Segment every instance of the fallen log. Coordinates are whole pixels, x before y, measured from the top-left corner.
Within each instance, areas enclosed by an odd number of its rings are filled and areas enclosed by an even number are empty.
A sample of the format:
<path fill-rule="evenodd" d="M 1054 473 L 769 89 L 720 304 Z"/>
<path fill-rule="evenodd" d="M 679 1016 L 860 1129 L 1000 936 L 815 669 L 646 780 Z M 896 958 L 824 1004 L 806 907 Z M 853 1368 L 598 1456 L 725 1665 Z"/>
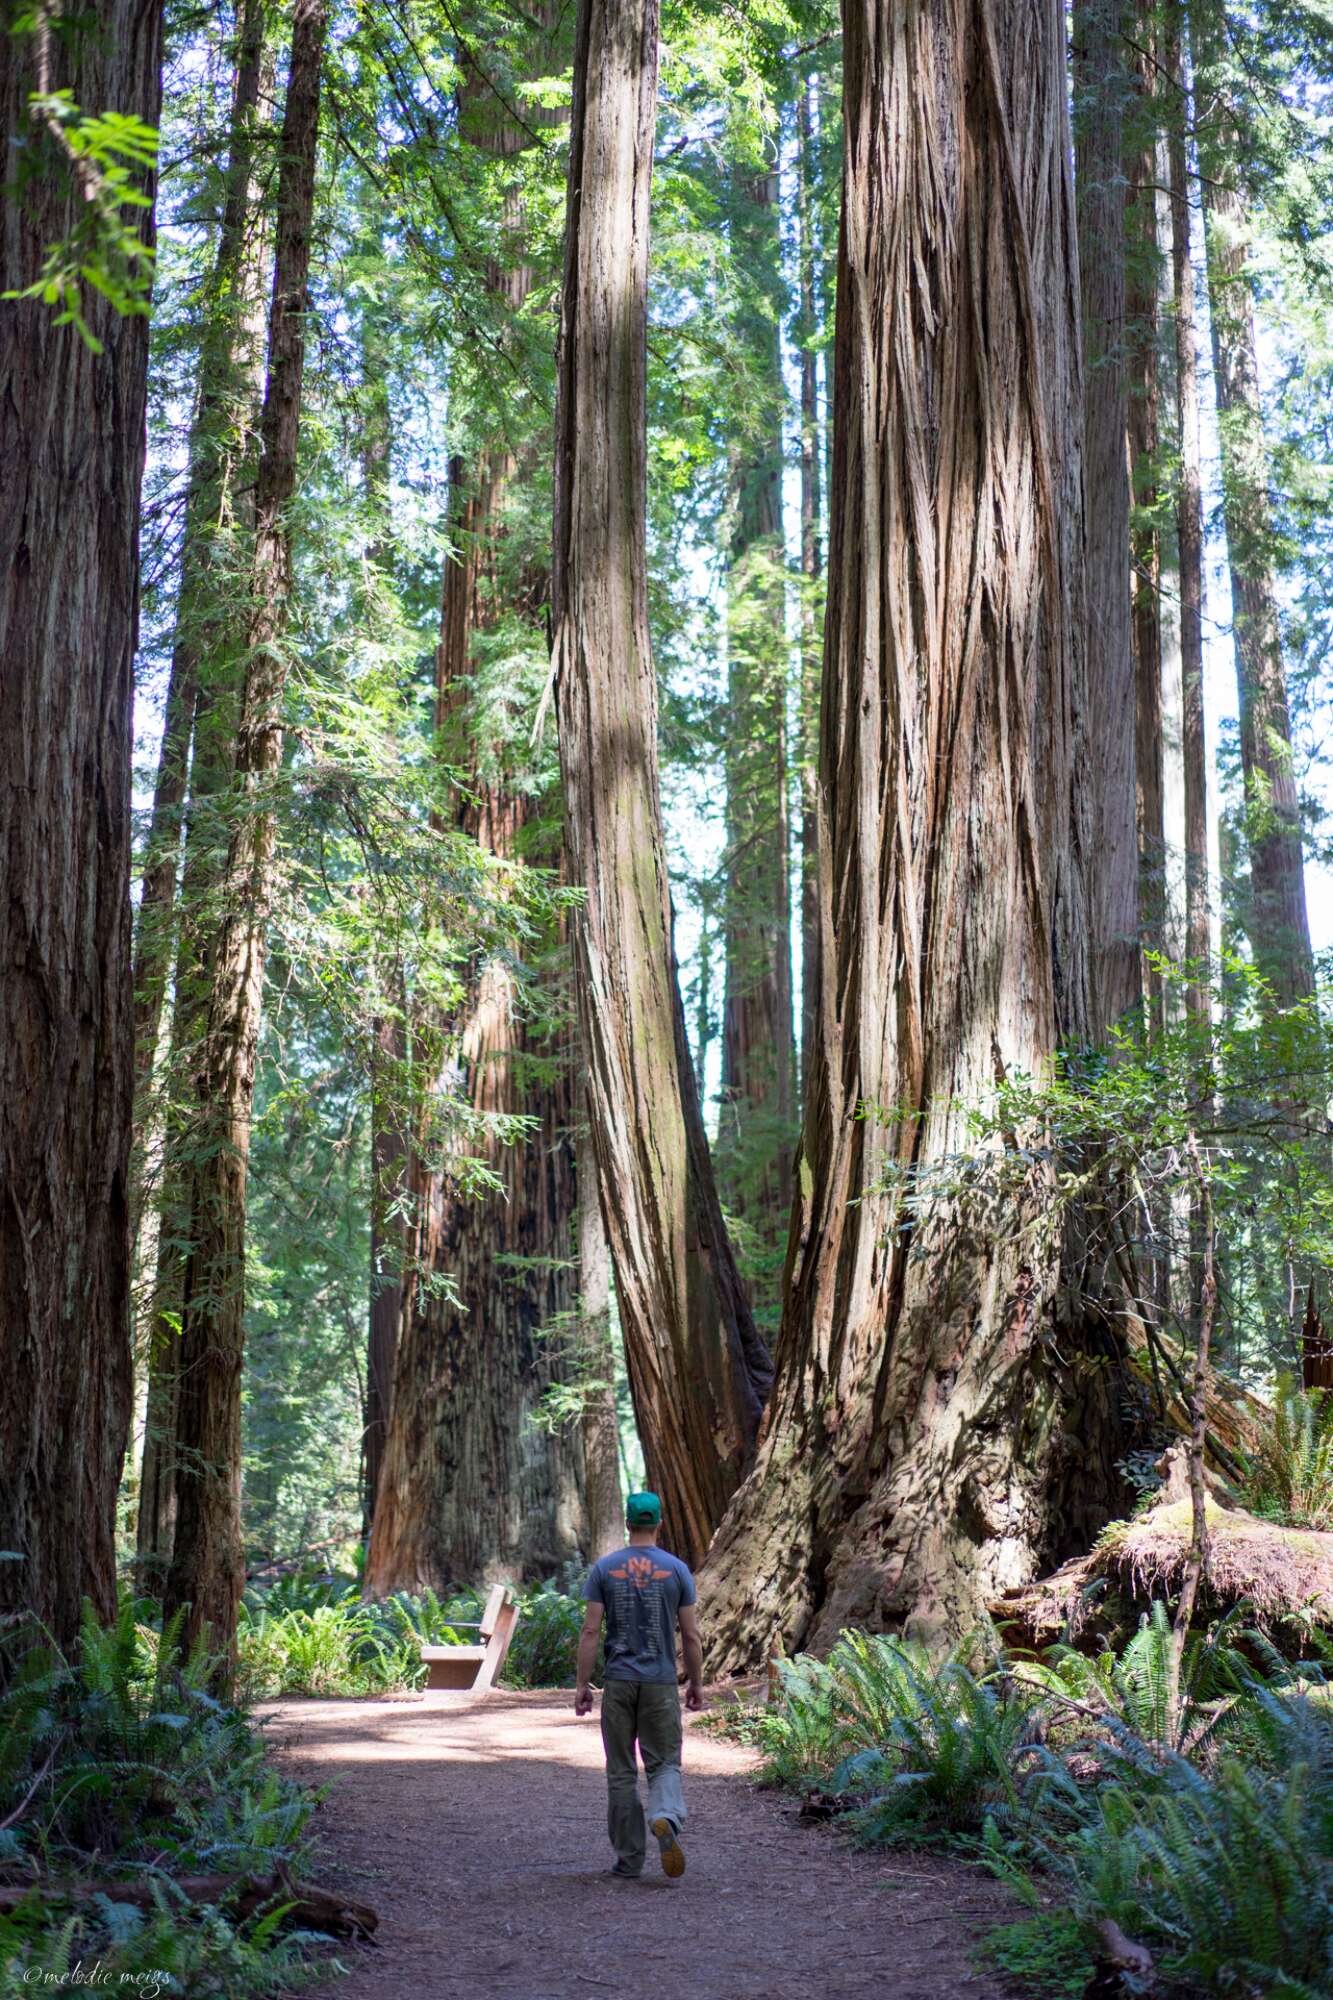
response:
<path fill-rule="evenodd" d="M 34 1894 L 46 1902 L 79 1903 L 101 1896 L 109 1901 L 144 1909 L 152 1908 L 161 1889 L 177 1892 L 185 1901 L 197 1907 L 226 1905 L 241 1922 L 279 1906 L 286 1906 L 285 1917 L 295 1926 L 344 1939 L 371 1938 L 379 1925 L 376 1911 L 315 1884 L 296 1881 L 281 1863 L 266 1881 L 240 1874 L 207 1874 L 181 1877 L 145 1876 L 128 1880 L 90 1879 L 40 1879 L 19 1885 L 0 1885 L 0 1913 L 8 1914 Z"/>
<path fill-rule="evenodd" d="M 1062 1637 L 1076 1644 L 1099 1637 L 1105 1626 L 1132 1621 L 1153 1597 L 1178 1591 L 1191 1545 L 1192 1519 L 1183 1446 L 1173 1446 L 1160 1462 L 1165 1482 L 1152 1507 L 1130 1521 L 1111 1523 L 1088 1554 L 1068 1562 L 1051 1576 L 1008 1591 L 988 1607 L 1014 1645 L 1039 1649 Z M 1219 1610 L 1246 1603 L 1257 1625 L 1267 1630 L 1287 1618 L 1333 1626 L 1333 1534 L 1285 1527 L 1252 1514 L 1240 1506 L 1221 1481 L 1208 1472 L 1206 1502 L 1209 1553 L 1207 1581 L 1208 1601 Z"/>

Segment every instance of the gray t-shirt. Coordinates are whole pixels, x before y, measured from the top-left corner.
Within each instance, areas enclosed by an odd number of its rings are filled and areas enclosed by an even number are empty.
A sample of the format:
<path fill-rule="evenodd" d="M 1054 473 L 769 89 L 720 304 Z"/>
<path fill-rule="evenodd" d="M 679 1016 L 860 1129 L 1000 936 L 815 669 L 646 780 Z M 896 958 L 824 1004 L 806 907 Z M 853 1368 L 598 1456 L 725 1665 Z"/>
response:
<path fill-rule="evenodd" d="M 695 1582 L 687 1566 L 673 1555 L 654 1546 L 629 1546 L 600 1558 L 590 1569 L 584 1588 L 584 1599 L 605 1606 L 605 1679 L 675 1685 L 677 1678 L 675 1633 L 679 1608 L 696 1603 Z"/>

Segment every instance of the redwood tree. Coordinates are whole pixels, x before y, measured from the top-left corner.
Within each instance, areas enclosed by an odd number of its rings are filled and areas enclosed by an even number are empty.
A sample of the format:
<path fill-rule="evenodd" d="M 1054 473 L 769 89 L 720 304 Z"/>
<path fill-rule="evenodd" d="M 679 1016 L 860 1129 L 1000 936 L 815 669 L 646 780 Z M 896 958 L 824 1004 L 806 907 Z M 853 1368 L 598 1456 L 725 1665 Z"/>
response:
<path fill-rule="evenodd" d="M 717 1176 L 729 1212 L 747 1218 L 760 1253 L 750 1284 L 756 1308 L 772 1297 L 775 1321 L 777 1285 L 764 1266 L 780 1266 L 790 1208 L 796 1091 L 792 979 L 787 734 L 789 651 L 786 630 L 785 551 L 782 512 L 784 390 L 780 346 L 780 230 L 777 171 L 733 172 L 729 215 L 732 253 L 742 289 L 737 331 L 750 373 L 756 408 L 733 455 L 727 616 L 728 686 L 724 908 L 725 976 Z"/>
<path fill-rule="evenodd" d="M 497 959 L 482 952 L 470 968 L 458 1021 L 442 1025 L 450 1055 L 439 1081 L 441 1099 L 462 1094 L 478 1122 L 473 1133 L 445 1134 L 429 1108 L 407 1167 L 413 1224 L 405 1265 L 398 1349 L 365 1582 L 367 1594 L 518 1574 L 540 1577 L 587 1548 L 581 1433 L 534 1423 L 537 1406 L 560 1368 L 560 1330 L 575 1314 L 575 1076 L 565 1035 L 536 1019 L 531 989 Z M 501 730 L 483 729 L 473 694 L 486 639 L 505 615 L 527 628 L 532 650 L 541 650 L 548 587 L 546 566 L 507 546 L 509 508 L 532 471 L 488 406 L 474 419 L 483 442 L 451 463 L 450 556 L 445 565 L 436 676 L 436 735 L 449 766 L 467 775 L 452 797 L 453 825 L 496 857 L 517 863 L 538 837 L 544 802 L 519 750 L 521 685 Z M 483 159 L 511 160 L 532 142 L 529 128 L 465 44 L 459 134 Z M 485 269 L 505 351 L 532 286 L 518 173 L 502 188 L 500 240 Z M 524 54 L 533 74 L 544 74 L 557 9 L 540 10 Z M 493 1179 L 485 1188 L 467 1186 L 461 1168 L 479 1155 Z M 519 1116 L 533 1123 L 513 1138 Z"/>
<path fill-rule="evenodd" d="M 218 801 L 231 776 L 245 628 L 244 584 L 250 557 L 256 460 L 255 434 L 264 389 L 264 282 L 269 233 L 256 156 L 275 62 L 262 4 L 248 0 L 238 24 L 221 219 L 207 291 L 190 446 L 180 578 L 155 793 L 145 850 L 134 959 L 136 1132 L 139 1144 L 161 1160 L 140 1157 L 133 1191 L 140 1284 L 146 1297 L 140 1339 L 148 1374 L 136 1520 L 137 1589 L 151 1595 L 160 1589 L 171 1554 L 176 1500 L 174 1445 L 178 1378 L 178 1342 L 189 1215 L 186 1165 L 199 1139 L 183 1083 L 207 1020 L 207 971 L 202 961 L 217 873 Z M 155 1115 L 152 1083 L 175 943 L 164 1113 Z"/>
<path fill-rule="evenodd" d="M 1273 526 L 1268 487 L 1268 458 L 1260 400 L 1248 223 L 1243 193 L 1237 182 L 1238 120 L 1225 74 L 1221 22 L 1207 8 L 1194 17 L 1194 51 L 1201 89 L 1213 95 L 1209 118 L 1198 126 L 1198 144 L 1205 205 L 1207 279 L 1221 451 L 1222 496 L 1230 579 L 1250 881 L 1249 929 L 1256 962 L 1270 983 L 1278 1006 L 1289 1006 L 1314 994 L 1314 972 L 1305 890 L 1300 806 L 1295 775 L 1273 548 Z"/>
<path fill-rule="evenodd" d="M 778 1629 L 787 1643 L 826 1643 L 845 1622 L 905 1622 L 926 1636 L 961 1628 L 990 1595 L 1096 1525 L 1110 1474 L 1108 1399 L 1101 1370 L 1080 1367 L 1078 1329 L 1063 1326 L 1061 1230 L 1039 1148 L 990 1195 L 954 1191 L 956 1159 L 977 1149 L 962 1112 L 1011 1071 L 1041 1072 L 1061 1037 L 1081 1038 L 1088 1022 L 1084 865 L 1086 847 L 1078 282 L 1066 109 L 1063 11 L 1051 0 L 911 0 L 899 9 L 846 0 L 844 18 L 846 148 L 834 371 L 834 456 L 820 768 L 829 837 L 821 852 L 822 971 L 777 1376 L 757 1460 L 710 1549 L 705 1579 L 714 1670 L 752 1664 Z"/>
<path fill-rule="evenodd" d="M 586 897 L 574 920 L 575 984 L 588 1066 L 589 1110 L 638 1424 L 650 1483 L 662 1493 L 670 1542 L 686 1559 L 698 1559 L 749 1461 L 771 1373 L 723 1227 L 687 1042 L 676 974 L 659 786 L 656 689 L 648 627 L 646 575 L 646 285 L 658 30 L 657 0 L 581 0 L 577 24 L 558 387 L 553 599 L 555 684 L 570 874 Z"/>
<path fill-rule="evenodd" d="M 269 908 L 274 885 L 274 785 L 282 754 L 292 554 L 286 511 L 296 482 L 321 76 L 328 17 L 326 0 L 296 0 L 280 156 L 274 271 L 249 604 L 248 650 L 236 741 L 233 827 L 219 891 L 220 917 L 208 956 L 209 1012 L 196 1076 L 201 1138 L 190 1176 L 189 1235 L 181 1335 L 176 1441 L 178 1496 L 174 1547 L 163 1601 L 167 1615 L 185 1607 L 185 1632 L 231 1651 L 243 1575 L 240 1524 L 241 1373 L 244 1351 L 244 1267 L 247 1164 L 261 1016 Z"/>
<path fill-rule="evenodd" d="M 131 1402 L 129 1180 L 133 1061 L 129 880 L 132 665 L 137 634 L 139 497 L 143 465 L 148 323 L 140 313 L 121 317 L 91 285 L 82 289 L 88 340 L 37 296 L 4 303 L 0 324 L 0 848 L 6 886 L 0 930 L 0 1272 L 5 1374 L 0 1450 L 0 1623 L 33 1612 L 62 1645 L 75 1639 L 84 1595 L 104 1617 L 115 1610 L 114 1510 Z M 86 114 L 116 113 L 157 124 L 163 9 L 152 1 L 95 0 L 55 36 L 44 9 L 22 29 L 7 28 L 0 70 L 0 117 L 8 158 L 0 232 L 0 291 L 34 288 L 49 254 L 91 218 L 89 167 L 66 154 L 56 128 L 30 101 L 64 89 Z M 142 241 L 151 241 L 151 209 L 139 212 Z"/>
<path fill-rule="evenodd" d="M 1099 723 L 1095 763 L 1083 776 L 1092 800 L 1092 843 L 1087 859 L 1088 914 L 1091 945 L 1090 999 L 1096 1027 L 1113 1023 L 1139 994 L 1139 889 L 1135 732 L 1121 723 L 1136 712 L 1135 658 L 1131 626 L 1130 499 L 1126 446 L 1129 411 L 1126 345 L 1126 233 L 1125 110 L 1131 86 L 1125 55 L 1121 0 L 1084 0 L 1075 12 L 1076 183 L 1084 355 L 1084 453 L 1087 619 L 1087 701 Z"/>

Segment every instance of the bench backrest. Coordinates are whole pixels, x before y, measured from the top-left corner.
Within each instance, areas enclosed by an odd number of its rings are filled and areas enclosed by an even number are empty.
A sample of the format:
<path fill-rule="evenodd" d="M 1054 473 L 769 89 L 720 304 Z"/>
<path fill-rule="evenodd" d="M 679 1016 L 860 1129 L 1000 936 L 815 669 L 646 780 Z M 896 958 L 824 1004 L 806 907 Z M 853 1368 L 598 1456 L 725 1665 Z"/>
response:
<path fill-rule="evenodd" d="M 512 1601 L 512 1594 L 504 1584 L 497 1584 L 491 1590 L 480 1620 L 479 1629 L 482 1639 L 488 1642 L 494 1633 L 501 1614 Z"/>

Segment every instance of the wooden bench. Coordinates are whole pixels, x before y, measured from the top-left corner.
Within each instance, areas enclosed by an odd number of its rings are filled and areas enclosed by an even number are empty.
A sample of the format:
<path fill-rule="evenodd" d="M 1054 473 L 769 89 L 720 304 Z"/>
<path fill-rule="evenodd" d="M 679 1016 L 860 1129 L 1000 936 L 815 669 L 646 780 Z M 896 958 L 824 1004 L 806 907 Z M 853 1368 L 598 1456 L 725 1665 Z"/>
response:
<path fill-rule="evenodd" d="M 422 1645 L 421 1654 L 428 1667 L 426 1694 L 451 1691 L 485 1692 L 492 1687 L 504 1663 L 520 1614 L 520 1607 L 512 1592 L 503 1585 L 493 1587 L 478 1625 L 457 1622 L 454 1629 L 477 1630 L 483 1643 L 476 1645 Z"/>

